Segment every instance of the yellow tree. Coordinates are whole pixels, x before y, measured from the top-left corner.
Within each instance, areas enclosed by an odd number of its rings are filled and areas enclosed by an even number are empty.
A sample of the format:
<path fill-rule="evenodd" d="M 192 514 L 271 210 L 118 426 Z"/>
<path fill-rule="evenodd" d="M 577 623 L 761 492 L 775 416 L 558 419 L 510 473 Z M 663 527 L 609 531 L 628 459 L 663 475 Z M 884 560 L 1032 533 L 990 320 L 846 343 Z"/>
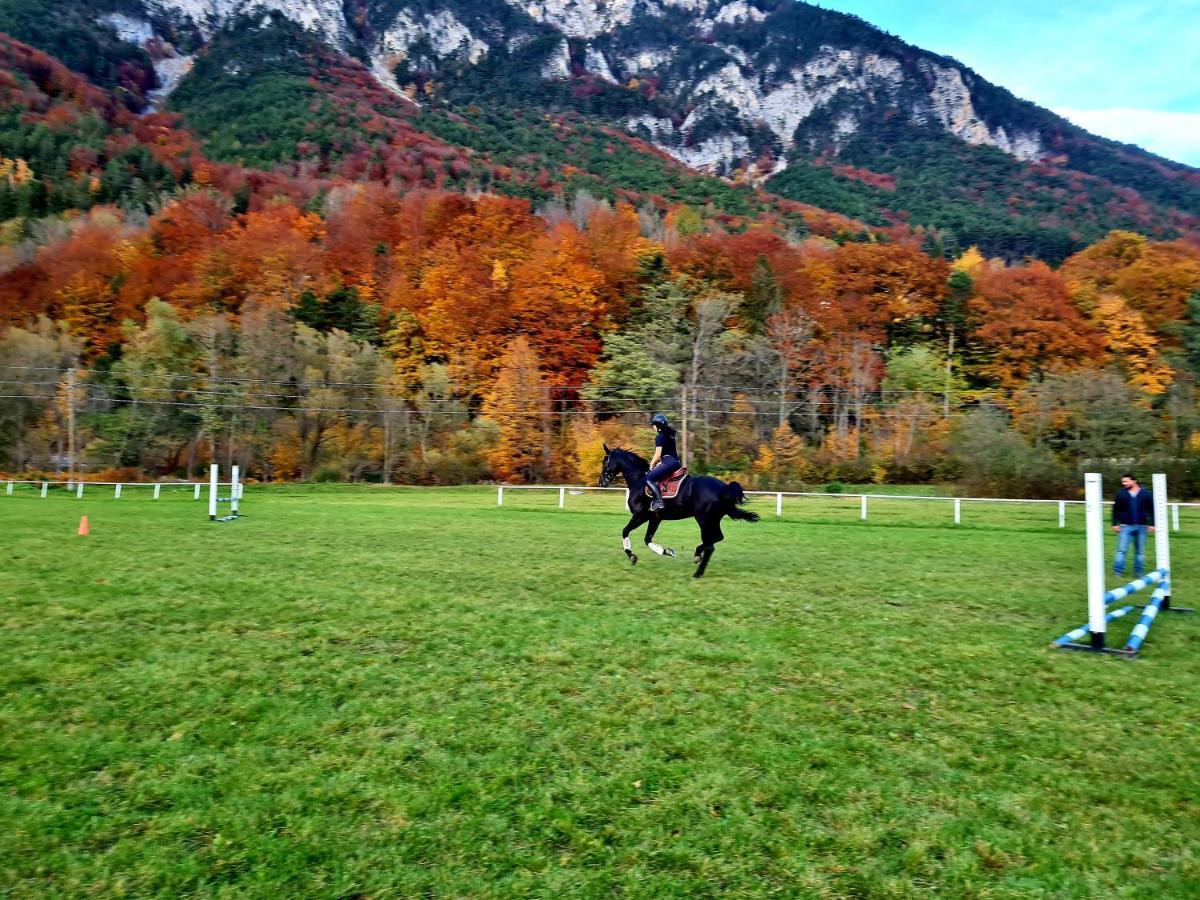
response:
<path fill-rule="evenodd" d="M 482 412 L 484 417 L 494 423 L 499 431 L 499 439 L 487 456 L 496 478 L 512 482 L 526 482 L 545 477 L 552 465 L 549 390 L 537 355 L 525 337 L 521 336 L 511 342 L 501 359 L 496 380 L 486 397 Z"/>
<path fill-rule="evenodd" d="M 806 449 L 804 441 L 794 431 L 789 424 L 783 423 L 773 430 L 771 443 L 775 473 L 777 483 L 790 485 L 799 483 L 810 477 L 812 468 L 806 456 Z"/>
<path fill-rule="evenodd" d="M 950 266 L 951 270 L 955 272 L 963 272 L 975 279 L 986 262 L 984 257 L 977 246 L 972 245 Z"/>
<path fill-rule="evenodd" d="M 1147 326 L 1144 316 L 1132 308 L 1120 297 L 1107 292 L 1099 296 L 1095 318 L 1097 326 L 1105 336 L 1108 349 L 1123 368 L 1130 384 L 1152 395 L 1163 394 L 1172 382 L 1174 377 L 1172 369 L 1162 361 L 1158 351 L 1159 341 Z"/>

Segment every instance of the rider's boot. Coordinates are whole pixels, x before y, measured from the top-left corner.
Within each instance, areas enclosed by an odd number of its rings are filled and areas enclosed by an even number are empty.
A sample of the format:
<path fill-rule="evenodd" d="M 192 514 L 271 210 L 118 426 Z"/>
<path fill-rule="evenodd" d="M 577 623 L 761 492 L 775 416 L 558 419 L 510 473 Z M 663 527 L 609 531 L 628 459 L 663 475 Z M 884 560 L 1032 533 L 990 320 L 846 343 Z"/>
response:
<path fill-rule="evenodd" d="M 655 512 L 660 511 L 664 509 L 665 505 L 658 482 L 652 480 L 648 480 L 647 485 L 653 495 L 653 499 L 650 506 L 650 511 Z"/>

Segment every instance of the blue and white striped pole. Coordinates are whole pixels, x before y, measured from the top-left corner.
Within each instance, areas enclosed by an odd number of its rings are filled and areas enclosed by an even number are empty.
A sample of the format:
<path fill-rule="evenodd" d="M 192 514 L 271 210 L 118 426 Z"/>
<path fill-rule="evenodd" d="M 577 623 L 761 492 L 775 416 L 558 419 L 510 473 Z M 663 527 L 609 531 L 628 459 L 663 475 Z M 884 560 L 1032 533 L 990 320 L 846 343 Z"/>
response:
<path fill-rule="evenodd" d="M 1107 592 L 1104 597 L 1105 604 L 1109 605 L 1124 599 L 1132 594 L 1142 590 L 1149 586 L 1166 580 L 1168 572 L 1165 568 L 1159 568 L 1122 587 Z"/>
<path fill-rule="evenodd" d="M 1052 646 L 1062 646 L 1073 643 L 1082 639 L 1088 635 L 1091 630 L 1090 624 L 1085 624 L 1074 630 L 1053 641 Z M 1136 608 L 1132 606 L 1126 606 L 1113 611 L 1106 614 L 1106 623 L 1125 616 Z"/>
<path fill-rule="evenodd" d="M 1139 621 L 1135 626 L 1125 646 L 1125 651 L 1135 653 L 1139 650 L 1161 608 L 1164 601 L 1169 594 L 1169 581 L 1163 581 L 1153 594 L 1150 603 L 1144 608 L 1143 613 Z"/>

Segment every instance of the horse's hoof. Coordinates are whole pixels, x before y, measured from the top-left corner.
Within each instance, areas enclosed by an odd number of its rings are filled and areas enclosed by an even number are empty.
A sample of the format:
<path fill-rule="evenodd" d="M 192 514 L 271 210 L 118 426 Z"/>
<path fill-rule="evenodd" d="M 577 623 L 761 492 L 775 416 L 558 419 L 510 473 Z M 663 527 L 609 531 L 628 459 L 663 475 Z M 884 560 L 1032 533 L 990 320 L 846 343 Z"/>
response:
<path fill-rule="evenodd" d="M 702 558 L 700 555 L 695 555 L 693 559 L 693 564 L 697 565 L 701 564 Z"/>
<path fill-rule="evenodd" d="M 703 576 L 703 572 L 698 571 L 694 573 L 692 577 L 695 579 L 699 579 Z"/>
<path fill-rule="evenodd" d="M 664 548 L 665 555 L 668 557 L 673 559 L 677 557 L 676 551 L 670 548 Z"/>
<path fill-rule="evenodd" d="M 636 554 L 631 553 L 629 557 L 632 566 L 637 564 L 638 558 Z"/>

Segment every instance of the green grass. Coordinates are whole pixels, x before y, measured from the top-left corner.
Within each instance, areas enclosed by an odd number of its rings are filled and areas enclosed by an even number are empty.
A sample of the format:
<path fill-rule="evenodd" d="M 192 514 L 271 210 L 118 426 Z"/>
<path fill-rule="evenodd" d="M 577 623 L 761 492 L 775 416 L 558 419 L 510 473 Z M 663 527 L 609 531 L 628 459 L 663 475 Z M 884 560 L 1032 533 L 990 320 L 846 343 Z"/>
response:
<path fill-rule="evenodd" d="M 646 557 L 632 569 L 621 555 L 619 495 L 570 496 L 560 512 L 555 493 L 510 492 L 502 509 L 489 489 L 250 488 L 243 521 L 211 526 L 202 505 L 181 494 L 38 498 L 27 488 L 0 499 L 0 896 L 69 897 L 1156 897 L 1200 896 L 1200 756 L 1200 617 L 1162 617 L 1137 662 L 1048 651 L 1049 640 L 1085 619 L 1081 513 L 1062 531 L 1046 507 L 968 508 L 956 529 L 946 506 L 924 501 L 875 501 L 865 525 L 852 499 L 789 501 L 777 522 L 772 501 L 758 501 L 762 524 L 731 523 L 705 580 L 690 580 L 691 563 Z M 1200 516 L 1188 509 L 1172 549 L 1183 602 L 1200 560 Z M 671 522 L 660 531 L 666 543 L 690 551 L 698 541 L 692 524 Z M 74 536 L 80 513 L 90 515 L 92 536 Z"/>

